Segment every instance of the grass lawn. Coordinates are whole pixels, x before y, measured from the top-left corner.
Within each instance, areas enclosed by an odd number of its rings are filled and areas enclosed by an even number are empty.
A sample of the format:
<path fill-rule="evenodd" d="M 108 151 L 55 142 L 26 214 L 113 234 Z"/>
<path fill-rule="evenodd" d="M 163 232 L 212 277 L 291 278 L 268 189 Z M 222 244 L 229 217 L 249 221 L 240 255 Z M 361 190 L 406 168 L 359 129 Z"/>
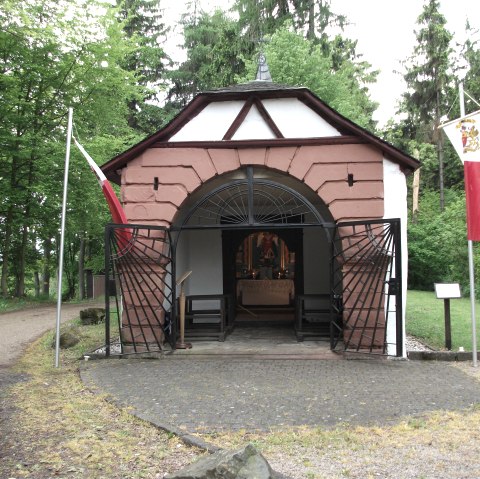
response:
<path fill-rule="evenodd" d="M 437 299 L 434 292 L 416 291 L 408 291 L 407 296 L 406 321 L 406 327 L 407 333 L 418 338 L 435 349 L 445 349 L 445 341 L 444 300 Z M 470 298 L 450 299 L 452 349 L 456 350 L 460 347 L 464 347 L 466 351 L 472 351 L 472 328 L 470 306 Z M 477 301 L 476 307 L 477 325 L 477 348 L 480 348 L 480 344 L 478 330 L 480 326 L 480 305 Z"/>

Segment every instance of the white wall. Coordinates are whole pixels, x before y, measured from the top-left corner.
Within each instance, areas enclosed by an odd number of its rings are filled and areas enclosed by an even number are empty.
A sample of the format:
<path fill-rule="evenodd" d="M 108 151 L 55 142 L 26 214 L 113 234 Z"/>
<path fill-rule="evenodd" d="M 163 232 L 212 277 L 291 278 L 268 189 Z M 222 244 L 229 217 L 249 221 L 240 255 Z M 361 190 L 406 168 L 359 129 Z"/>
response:
<path fill-rule="evenodd" d="M 223 294 L 222 242 L 221 230 L 198 230 L 190 231 L 186 230 L 181 232 L 176 255 L 176 271 L 177 279 L 187 271 L 191 270 L 193 274 L 186 280 L 185 287 L 185 291 L 187 295 L 203 294 Z"/>
<path fill-rule="evenodd" d="M 399 165 L 384 158 L 383 162 L 384 178 L 384 219 L 401 218 L 402 268 L 403 292 L 403 355 L 406 356 L 405 343 L 405 317 L 407 290 L 408 258 L 407 241 L 407 221 L 408 215 L 406 178 L 404 174 L 400 169 Z M 387 326 L 387 342 L 391 344 L 396 342 L 395 318 L 389 316 Z M 396 355 L 396 346 L 392 346 L 387 353 Z M 391 301 L 395 299 L 392 296 Z"/>
<path fill-rule="evenodd" d="M 263 105 L 285 138 L 302 138 L 340 136 L 340 132 L 326 121 L 320 115 L 296 98 L 278 98 L 261 100 Z M 221 141 L 246 101 L 222 101 L 209 103 L 200 113 L 183 126 L 178 132 L 171 137 L 169 141 L 175 142 L 180 141 Z M 270 139 L 276 137 L 255 106 L 252 107 L 233 137 L 234 140 L 257 139 Z"/>
<path fill-rule="evenodd" d="M 191 120 L 181 129 L 168 140 L 173 142 L 180 141 L 221 141 L 227 130 L 238 114 L 245 102 L 243 101 L 226 101 L 224 102 L 213 102 L 208 105 L 195 117 Z"/>
<path fill-rule="evenodd" d="M 318 137 L 341 136 L 340 132 L 327 122 L 317 113 L 302 102 L 296 98 L 282 98 L 276 99 L 262 100 L 263 105 L 285 138 L 299 138 Z"/>

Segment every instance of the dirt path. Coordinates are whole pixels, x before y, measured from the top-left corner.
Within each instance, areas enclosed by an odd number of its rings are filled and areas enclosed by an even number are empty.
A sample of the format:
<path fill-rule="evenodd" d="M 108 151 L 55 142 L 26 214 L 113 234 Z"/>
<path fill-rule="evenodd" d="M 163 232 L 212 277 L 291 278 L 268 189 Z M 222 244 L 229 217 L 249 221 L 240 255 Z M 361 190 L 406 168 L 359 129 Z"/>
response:
<path fill-rule="evenodd" d="M 0 369 L 11 365 L 20 357 L 27 345 L 45 332 L 56 327 L 56 322 L 57 310 L 56 305 L 40 306 L 39 307 L 6 313 L 0 315 Z M 68 304 L 62 305 L 61 312 L 61 319 L 62 323 L 79 316 L 80 310 L 90 307 L 104 307 L 103 301 L 96 301 L 79 304 Z"/>

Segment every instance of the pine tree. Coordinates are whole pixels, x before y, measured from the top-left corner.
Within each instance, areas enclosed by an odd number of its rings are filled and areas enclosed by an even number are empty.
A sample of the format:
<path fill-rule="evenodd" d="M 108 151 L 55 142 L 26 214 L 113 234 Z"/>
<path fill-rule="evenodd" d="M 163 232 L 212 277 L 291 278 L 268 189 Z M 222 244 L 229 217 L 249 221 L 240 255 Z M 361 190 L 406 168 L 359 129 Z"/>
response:
<path fill-rule="evenodd" d="M 237 76 L 243 74 L 245 70 L 245 64 L 243 58 L 252 54 L 252 44 L 244 41 L 240 34 L 238 23 L 230 18 L 220 10 L 216 10 L 212 15 L 201 11 L 198 15 L 185 16 L 183 20 L 184 34 L 184 48 L 188 57 L 178 68 L 171 73 L 172 86 L 168 95 L 169 107 L 178 110 L 184 106 L 199 92 L 235 84 Z"/>
<path fill-rule="evenodd" d="M 160 92 L 165 89 L 166 77 L 166 71 L 172 62 L 162 47 L 165 42 L 168 29 L 163 22 L 163 14 L 159 0 L 117 0 L 119 15 L 125 33 L 135 44 L 135 49 L 125 58 L 123 66 L 126 70 L 135 73 L 139 85 L 143 86 L 144 90 L 143 97 L 132 99 L 129 103 L 130 112 L 129 121 L 130 126 L 144 133 L 150 134 L 158 129 L 163 121 L 161 109 L 153 104 L 159 102 Z"/>
<path fill-rule="evenodd" d="M 419 29 L 416 33 L 417 42 L 412 55 L 405 64 L 407 71 L 404 77 L 408 90 L 402 97 L 400 111 L 406 114 L 406 119 L 403 125 L 405 135 L 412 140 L 434 144 L 437 150 L 438 168 L 438 178 L 440 193 L 440 209 L 444 210 L 444 168 L 443 135 L 438 128 L 442 115 L 447 111 L 452 84 L 452 76 L 451 45 L 452 35 L 446 28 L 446 20 L 439 10 L 440 6 L 438 0 L 427 0 L 417 21 Z"/>

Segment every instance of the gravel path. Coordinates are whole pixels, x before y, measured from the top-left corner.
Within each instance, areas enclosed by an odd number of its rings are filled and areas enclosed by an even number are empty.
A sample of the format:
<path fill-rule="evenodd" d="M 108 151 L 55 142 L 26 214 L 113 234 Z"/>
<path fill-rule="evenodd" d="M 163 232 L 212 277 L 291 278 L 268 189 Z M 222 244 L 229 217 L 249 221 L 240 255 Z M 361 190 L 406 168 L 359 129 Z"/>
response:
<path fill-rule="evenodd" d="M 46 305 L 34 308 L 0 314 L 0 368 L 12 365 L 22 354 L 27 345 L 47 331 L 56 327 L 56 305 Z M 79 316 L 80 310 L 90 307 L 103 307 L 103 302 L 96 301 L 79 304 L 68 304 L 62 305 L 61 313 L 61 321 L 64 322 Z"/>

